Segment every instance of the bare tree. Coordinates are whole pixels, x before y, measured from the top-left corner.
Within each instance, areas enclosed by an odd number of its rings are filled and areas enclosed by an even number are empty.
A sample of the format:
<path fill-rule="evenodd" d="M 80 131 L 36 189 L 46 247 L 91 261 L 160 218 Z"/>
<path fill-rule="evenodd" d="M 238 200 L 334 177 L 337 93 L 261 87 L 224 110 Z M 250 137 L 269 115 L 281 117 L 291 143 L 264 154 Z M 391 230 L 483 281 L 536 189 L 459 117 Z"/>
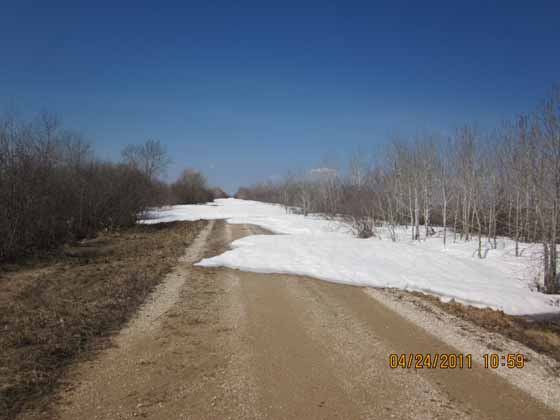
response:
<path fill-rule="evenodd" d="M 164 146 L 157 140 L 150 139 L 141 145 L 129 145 L 124 148 L 122 152 L 123 161 L 127 164 L 141 171 L 148 176 L 149 179 L 153 180 L 157 177 L 163 175 L 171 162 Z"/>
<path fill-rule="evenodd" d="M 558 273 L 558 264 L 557 249 L 560 208 L 560 88 L 556 88 L 548 99 L 542 104 L 538 116 L 540 124 L 540 128 L 536 134 L 536 140 L 541 147 L 540 166 L 541 172 L 539 194 L 541 203 L 539 210 L 543 232 L 542 239 L 544 259 L 544 288 L 549 293 L 554 293 L 560 291 L 560 279 Z"/>
<path fill-rule="evenodd" d="M 450 138 L 444 143 L 440 145 L 440 157 L 438 161 L 439 182 L 439 186 L 441 194 L 442 219 L 443 233 L 443 244 L 445 248 L 447 245 L 448 217 L 448 212 L 449 204 L 452 199 L 452 184 L 451 180 L 452 176 L 451 159 L 451 148 L 452 146 Z"/>

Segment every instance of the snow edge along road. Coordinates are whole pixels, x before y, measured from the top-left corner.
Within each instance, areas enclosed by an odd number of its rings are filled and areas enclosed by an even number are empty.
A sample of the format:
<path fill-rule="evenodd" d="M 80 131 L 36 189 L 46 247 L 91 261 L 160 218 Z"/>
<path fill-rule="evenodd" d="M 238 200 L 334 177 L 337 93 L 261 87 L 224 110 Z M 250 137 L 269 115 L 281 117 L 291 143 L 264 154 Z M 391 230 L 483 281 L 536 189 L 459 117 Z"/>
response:
<path fill-rule="evenodd" d="M 324 219 L 320 217 L 289 214 L 279 205 L 233 199 L 221 199 L 212 204 L 176 206 L 152 212 L 145 224 L 177 220 L 224 219 L 233 224 L 252 224 L 281 235 L 253 235 L 234 242 L 231 250 L 215 257 L 202 260 L 197 265 L 211 267 L 219 266 L 261 273 L 279 273 L 309 276 L 328 281 L 377 288 L 394 288 L 433 295 L 444 301 L 454 300 L 464 304 L 501 310 L 510 315 L 527 315 L 560 314 L 560 295 L 545 295 L 531 288 L 537 274 L 535 265 L 536 257 L 534 244 L 521 244 L 526 251 L 521 258 L 512 255 L 513 241 L 501 237 L 499 249 L 488 249 L 486 259 L 473 258 L 474 241 L 451 243 L 444 250 L 440 238 L 429 238 L 419 243 L 408 240 L 405 228 L 400 231 L 401 240 L 391 242 L 381 228 L 379 238 L 359 239 L 353 237 L 348 226 L 343 223 Z"/>

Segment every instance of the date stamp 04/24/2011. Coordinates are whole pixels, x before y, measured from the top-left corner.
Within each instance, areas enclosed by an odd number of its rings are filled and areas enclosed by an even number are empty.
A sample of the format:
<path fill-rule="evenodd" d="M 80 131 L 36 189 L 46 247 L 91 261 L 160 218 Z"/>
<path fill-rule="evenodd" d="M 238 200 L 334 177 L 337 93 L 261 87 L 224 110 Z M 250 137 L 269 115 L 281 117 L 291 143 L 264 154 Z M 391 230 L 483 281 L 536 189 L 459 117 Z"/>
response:
<path fill-rule="evenodd" d="M 393 369 L 473 369 L 473 358 L 472 354 L 466 353 L 403 353 L 399 354 L 393 353 L 389 355 L 389 367 Z M 497 369 L 501 367 L 511 369 L 522 369 L 525 365 L 526 359 L 524 355 L 520 353 L 502 355 L 495 353 L 487 353 L 482 356 L 481 365 L 487 369 Z"/>

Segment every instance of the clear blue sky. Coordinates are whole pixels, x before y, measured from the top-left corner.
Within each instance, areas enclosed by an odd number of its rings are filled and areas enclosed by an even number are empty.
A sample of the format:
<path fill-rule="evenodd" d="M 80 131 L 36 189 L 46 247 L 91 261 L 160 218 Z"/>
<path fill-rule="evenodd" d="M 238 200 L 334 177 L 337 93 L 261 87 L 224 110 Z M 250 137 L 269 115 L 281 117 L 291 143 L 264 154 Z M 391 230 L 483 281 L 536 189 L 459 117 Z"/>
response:
<path fill-rule="evenodd" d="M 373 1 L 231 1 L 129 2 L 31 1 L 3 2 L 0 14 L 0 109 L 13 108 L 26 115 L 46 109 L 57 114 L 66 124 L 90 138 L 101 156 L 117 158 L 123 145 L 155 137 L 166 144 L 174 162 L 168 174 L 173 179 L 184 166 L 204 170 L 212 183 L 234 192 L 238 186 L 283 174 L 289 169 L 310 168 L 326 155 L 342 160 L 355 150 L 371 151 L 393 133 L 411 133 L 425 129 L 449 130 L 467 121 L 487 128 L 520 112 L 530 111 L 555 83 L 560 83 L 560 1 L 377 2 Z"/>

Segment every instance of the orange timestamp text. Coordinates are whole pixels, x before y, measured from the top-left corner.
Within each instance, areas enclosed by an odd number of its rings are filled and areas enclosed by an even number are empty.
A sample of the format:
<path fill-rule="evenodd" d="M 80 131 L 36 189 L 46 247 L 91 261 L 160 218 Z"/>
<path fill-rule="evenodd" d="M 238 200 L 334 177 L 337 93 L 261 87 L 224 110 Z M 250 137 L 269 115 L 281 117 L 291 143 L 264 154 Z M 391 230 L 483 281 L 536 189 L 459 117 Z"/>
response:
<path fill-rule="evenodd" d="M 406 353 L 398 354 L 394 353 L 389 355 L 389 367 L 392 369 L 402 368 L 403 369 L 472 369 L 473 365 L 473 356 L 469 353 Z M 508 354 L 502 355 L 495 353 L 489 353 L 482 356 L 482 366 L 487 369 L 495 369 L 502 367 L 512 369 L 520 369 L 524 367 L 526 359 L 523 354 Z"/>

